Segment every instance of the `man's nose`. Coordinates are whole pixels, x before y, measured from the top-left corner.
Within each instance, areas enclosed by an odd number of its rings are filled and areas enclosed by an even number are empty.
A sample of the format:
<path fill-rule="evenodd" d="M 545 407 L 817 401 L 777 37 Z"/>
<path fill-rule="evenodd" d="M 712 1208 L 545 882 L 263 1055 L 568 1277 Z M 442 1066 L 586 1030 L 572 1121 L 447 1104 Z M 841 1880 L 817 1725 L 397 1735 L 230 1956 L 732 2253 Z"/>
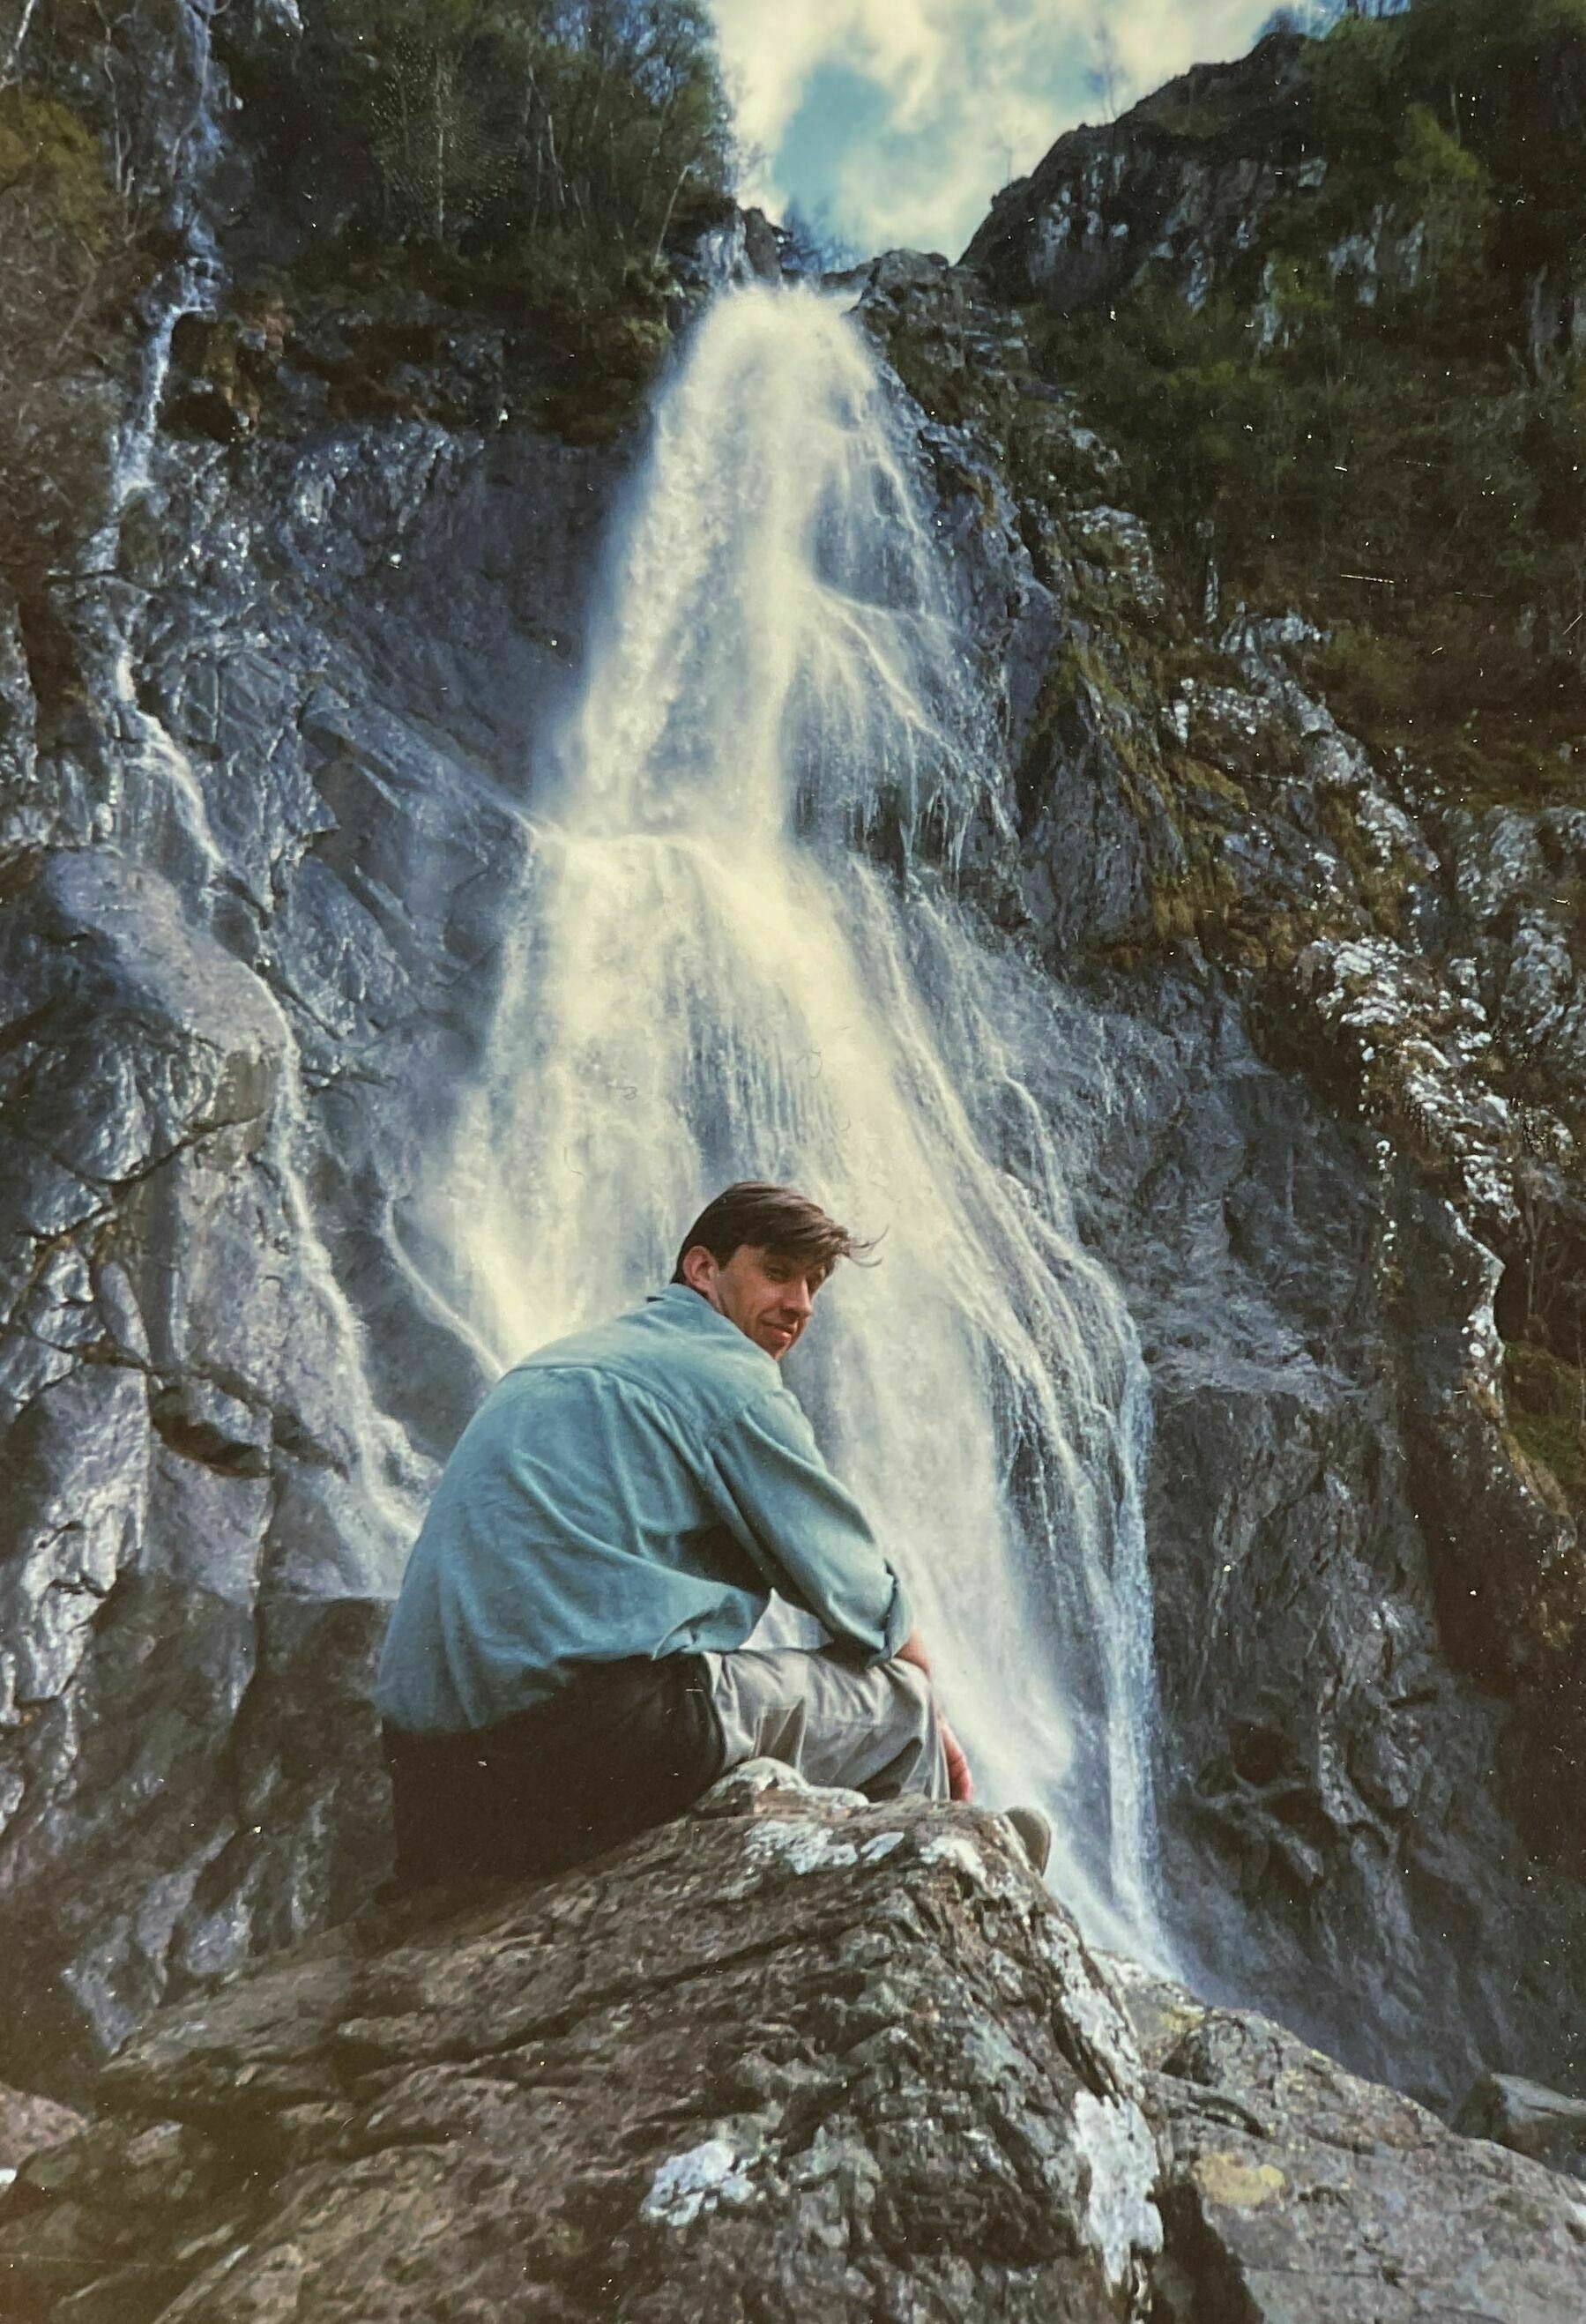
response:
<path fill-rule="evenodd" d="M 813 1298 L 807 1278 L 798 1278 L 785 1286 L 785 1304 L 803 1318 L 807 1318 L 812 1309 Z"/>

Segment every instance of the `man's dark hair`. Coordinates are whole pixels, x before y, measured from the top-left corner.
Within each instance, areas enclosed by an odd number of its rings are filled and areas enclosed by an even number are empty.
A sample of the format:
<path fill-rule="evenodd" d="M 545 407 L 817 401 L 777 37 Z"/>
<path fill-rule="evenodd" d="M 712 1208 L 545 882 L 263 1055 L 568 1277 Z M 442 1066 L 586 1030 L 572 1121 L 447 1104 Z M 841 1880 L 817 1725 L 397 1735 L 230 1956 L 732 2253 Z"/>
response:
<path fill-rule="evenodd" d="M 679 1247 L 672 1281 L 684 1281 L 683 1260 L 689 1250 L 701 1245 L 724 1267 L 741 1246 L 763 1247 L 775 1257 L 829 1273 L 841 1258 L 861 1260 L 874 1248 L 873 1241 L 857 1238 L 825 1213 L 816 1203 L 788 1187 L 764 1181 L 742 1181 L 728 1186 L 709 1204 L 691 1226 Z"/>

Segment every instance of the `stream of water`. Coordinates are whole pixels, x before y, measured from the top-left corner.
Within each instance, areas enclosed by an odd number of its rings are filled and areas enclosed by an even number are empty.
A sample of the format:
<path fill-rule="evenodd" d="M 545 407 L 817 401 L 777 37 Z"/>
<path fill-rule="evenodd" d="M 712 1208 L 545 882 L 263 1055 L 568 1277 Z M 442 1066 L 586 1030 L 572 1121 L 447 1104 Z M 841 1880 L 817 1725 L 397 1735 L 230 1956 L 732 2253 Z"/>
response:
<path fill-rule="evenodd" d="M 614 540 L 583 687 L 514 930 L 485 1072 L 461 1126 L 447 1199 L 460 1303 L 499 1362 L 637 1298 L 668 1275 L 679 1231 L 721 1184 L 746 1175 L 788 1180 L 881 1242 L 879 1265 L 839 1270 L 788 1374 L 903 1573 L 985 1799 L 1040 1799 L 1057 1823 L 1053 1880 L 1097 1940 L 1161 1956 L 1153 1876 L 1151 1609 L 1139 1490 L 1149 1408 L 1136 1336 L 1113 1281 L 1074 1234 L 1060 1135 L 1022 1086 L 1000 964 L 952 893 L 954 853 L 972 814 L 998 814 L 1000 775 L 985 690 L 968 656 L 909 437 L 857 325 L 816 294 L 752 289 L 717 302 L 659 404 L 651 451 Z"/>

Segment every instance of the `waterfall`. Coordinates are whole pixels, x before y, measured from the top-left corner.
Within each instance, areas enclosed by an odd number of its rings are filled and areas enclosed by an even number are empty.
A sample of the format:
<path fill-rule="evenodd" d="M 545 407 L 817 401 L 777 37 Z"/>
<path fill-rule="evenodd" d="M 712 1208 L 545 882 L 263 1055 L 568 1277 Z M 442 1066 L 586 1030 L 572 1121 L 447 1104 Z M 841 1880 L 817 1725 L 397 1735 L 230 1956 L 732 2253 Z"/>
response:
<path fill-rule="evenodd" d="M 149 327 L 143 351 L 137 395 L 120 438 L 112 479 L 112 510 L 118 516 L 129 500 L 152 485 L 150 463 L 169 373 L 175 330 L 185 316 L 214 313 L 225 273 L 205 204 L 208 182 L 224 147 L 217 109 L 219 88 L 210 51 L 215 0 L 178 0 L 168 62 L 175 106 L 185 115 L 164 162 L 171 186 L 168 223 L 178 254 L 151 288 L 144 303 Z"/>
<path fill-rule="evenodd" d="M 465 1111 L 435 1224 L 452 1255 L 448 1296 L 500 1364 L 666 1279 L 678 1235 L 707 1196 L 739 1176 L 788 1180 L 881 1243 L 878 1265 L 840 1268 L 787 1373 L 903 1574 L 983 1799 L 1042 1799 L 1057 1824 L 1053 1881 L 1098 1940 L 1160 1955 L 1153 1900 L 1151 1608 L 1139 1494 L 1148 1410 L 1139 1347 L 1119 1291 L 1074 1234 L 1059 1140 L 1020 1081 L 1018 1028 L 1038 1014 L 1055 1041 L 1064 1022 L 1030 973 L 995 952 L 953 899 L 952 863 L 971 815 L 999 816 L 1003 777 L 986 692 L 968 653 L 908 432 L 857 326 L 816 293 L 753 288 L 716 304 L 659 404 L 651 451 L 612 549 L 604 600 L 512 934 L 485 1068 Z"/>
<path fill-rule="evenodd" d="M 292 1331 L 321 1355 L 324 1388 L 301 1416 L 316 1452 L 308 1463 L 324 1517 L 307 1548 L 281 1561 L 293 1590 L 303 1594 L 393 1591 L 436 1474 L 379 1404 L 364 1361 L 361 1327 L 320 1229 L 309 1189 L 317 1134 L 305 1093 L 302 1058 L 289 1009 L 280 1009 L 281 1083 L 257 1164 L 278 1198 L 289 1250 Z M 161 503 L 185 469 L 161 443 L 160 426 L 177 328 L 185 318 L 216 313 L 226 271 L 210 211 L 214 177 L 226 150 L 222 115 L 234 100 L 211 44 L 221 0 L 175 0 L 166 30 L 162 79 L 149 97 L 152 116 L 169 124 L 161 160 L 167 190 L 165 225 L 174 253 L 141 302 L 145 331 L 134 393 L 116 439 L 108 514 L 95 559 L 102 578 L 118 570 L 118 531 L 129 507 L 145 494 Z M 113 705 L 119 748 L 91 835 L 175 882 L 211 927 L 221 905 L 246 888 L 217 840 L 201 774 L 178 737 L 139 697 L 133 645 L 119 619 L 103 623 L 105 700 Z M 278 23 L 300 32 L 292 0 L 272 0 Z"/>

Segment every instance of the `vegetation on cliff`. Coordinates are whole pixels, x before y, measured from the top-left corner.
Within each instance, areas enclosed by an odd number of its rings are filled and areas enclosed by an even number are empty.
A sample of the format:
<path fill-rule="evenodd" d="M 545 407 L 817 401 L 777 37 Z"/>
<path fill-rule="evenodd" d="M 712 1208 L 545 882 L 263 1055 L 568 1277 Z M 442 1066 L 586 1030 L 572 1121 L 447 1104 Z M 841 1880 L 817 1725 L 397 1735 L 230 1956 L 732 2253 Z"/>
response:
<path fill-rule="evenodd" d="M 217 13 L 213 48 L 238 99 L 230 179 L 212 200 L 234 287 L 226 319 L 180 334 L 169 420 L 222 435 L 256 422 L 283 351 L 326 384 L 331 409 L 379 414 L 413 408 L 418 367 L 469 325 L 493 331 L 519 391 L 510 400 L 575 438 L 607 435 L 625 420 L 669 337 L 669 246 L 727 211 L 733 158 L 731 114 L 702 0 L 306 0 L 299 11 Z M 188 96 L 165 90 L 148 22 L 67 0 L 26 26 L 0 95 L 0 475 L 7 516 L 0 534 L 0 568 L 16 579 L 55 564 L 102 511 L 123 378 L 134 358 L 138 292 L 171 257 L 170 183 L 193 166 L 203 136 Z M 470 408 L 441 393 L 441 417 L 478 417 Z"/>
<path fill-rule="evenodd" d="M 542 414 L 570 435 L 604 434 L 625 417 L 667 338 L 668 244 L 725 212 L 733 161 L 731 114 L 702 0 L 319 0 L 303 8 L 301 30 L 243 42 L 226 57 L 277 205 L 302 223 L 302 241 L 287 271 L 300 290 L 364 298 L 400 267 L 402 282 L 451 305 L 499 318 L 552 375 Z"/>
<path fill-rule="evenodd" d="M 133 179 L 117 171 L 115 159 L 84 111 L 51 95 L 14 85 L 0 89 L 0 573 L 25 599 L 34 576 L 85 534 L 104 507 L 107 438 L 117 406 L 114 373 L 129 356 L 124 327 L 132 298 L 150 268 L 150 218 Z"/>
<path fill-rule="evenodd" d="M 1132 493 L 1197 575 L 1209 552 L 1231 594 L 1302 606 L 1332 633 L 1317 669 L 1340 715 L 1380 745 L 1405 747 L 1468 797 L 1548 798 L 1572 783 L 1572 745 L 1586 752 L 1586 302 L 1576 258 L 1586 226 L 1586 180 L 1577 166 L 1586 90 L 1586 6 L 1581 0 L 1525 0 L 1499 16 L 1476 0 L 1415 0 L 1405 14 L 1348 17 L 1303 51 L 1305 142 L 1323 166 L 1271 204 L 1257 234 L 1197 306 L 1153 272 L 1102 309 L 1040 318 L 1035 335 L 1043 366 L 1069 384 L 1126 455 Z M 1140 113 L 1194 152 L 1228 139 L 1227 120 L 1149 101 Z"/>

